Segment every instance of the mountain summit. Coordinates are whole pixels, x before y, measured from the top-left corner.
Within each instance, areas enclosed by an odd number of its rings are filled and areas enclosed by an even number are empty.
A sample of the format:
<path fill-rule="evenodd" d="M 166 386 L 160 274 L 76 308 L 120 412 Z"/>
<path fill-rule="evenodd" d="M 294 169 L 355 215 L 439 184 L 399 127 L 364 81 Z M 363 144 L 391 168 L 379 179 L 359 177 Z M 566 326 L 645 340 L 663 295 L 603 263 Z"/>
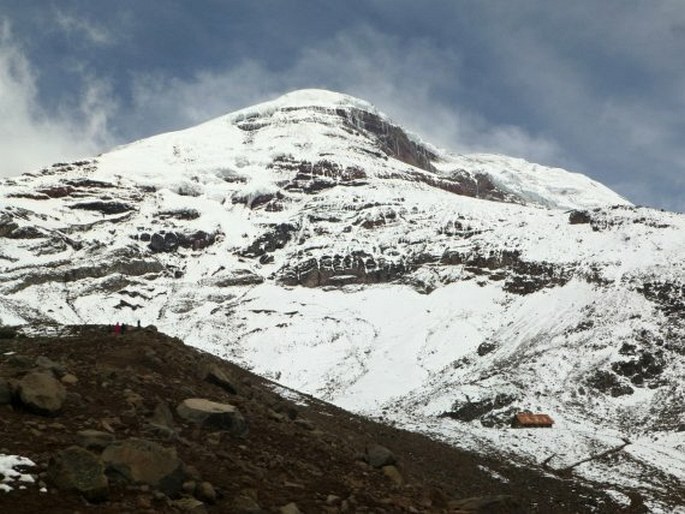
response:
<path fill-rule="evenodd" d="M 600 184 L 584 176 L 503 156 L 479 154 L 467 156 L 453 155 L 429 145 L 412 136 L 367 102 L 350 96 L 327 91 L 310 89 L 289 93 L 275 100 L 244 109 L 189 129 L 142 140 L 104 155 L 99 160 L 99 175 L 119 176 L 156 186 L 179 186 L 185 179 L 214 186 L 227 178 L 241 177 L 249 187 L 277 189 L 276 183 L 297 174 L 287 167 L 291 156 L 311 164 L 336 165 L 342 170 L 361 168 L 365 178 L 410 180 L 459 194 L 488 199 L 563 208 L 584 208 L 608 205 L 628 205 L 627 201 Z M 340 176 L 328 176 L 339 181 Z M 327 175 L 337 175 L 329 170 Z"/>
<path fill-rule="evenodd" d="M 597 483 L 627 505 L 639 498 L 655 513 L 685 500 L 682 431 L 684 427 L 685 323 L 685 216 L 633 206 L 614 192 L 584 176 L 503 156 L 450 154 L 422 142 L 367 103 L 345 95 L 307 89 L 187 129 L 140 140 L 87 161 L 64 163 L 0 182 L 0 320 L 1 324 L 151 322 L 160 329 L 281 383 L 356 412 L 378 417 L 456 444 Z M 513 414 L 524 411 L 543 412 L 555 419 L 553 430 L 510 430 Z"/>

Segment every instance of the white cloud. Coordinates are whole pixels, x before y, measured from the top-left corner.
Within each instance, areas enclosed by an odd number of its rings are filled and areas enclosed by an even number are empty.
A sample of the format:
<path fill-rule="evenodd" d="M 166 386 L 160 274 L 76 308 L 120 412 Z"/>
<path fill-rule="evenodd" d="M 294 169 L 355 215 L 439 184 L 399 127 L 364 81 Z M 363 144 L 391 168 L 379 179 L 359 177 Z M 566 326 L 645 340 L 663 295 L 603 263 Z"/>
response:
<path fill-rule="evenodd" d="M 78 104 L 57 106 L 52 114 L 48 114 L 38 101 L 37 74 L 23 52 L 13 40 L 9 22 L 0 23 L 0 118 L 2 122 L 0 126 L 0 176 L 8 176 L 31 170 L 61 160 L 67 160 L 92 155 L 109 143 L 108 122 L 112 111 L 105 106 L 112 104 L 108 99 L 108 89 L 104 83 L 91 77 L 83 76 L 82 98 Z"/>
<path fill-rule="evenodd" d="M 53 19 L 57 27 L 67 34 L 72 34 L 80 36 L 84 38 L 90 43 L 101 45 L 109 45 L 113 43 L 114 39 L 110 31 L 103 26 L 72 15 L 55 8 Z"/>

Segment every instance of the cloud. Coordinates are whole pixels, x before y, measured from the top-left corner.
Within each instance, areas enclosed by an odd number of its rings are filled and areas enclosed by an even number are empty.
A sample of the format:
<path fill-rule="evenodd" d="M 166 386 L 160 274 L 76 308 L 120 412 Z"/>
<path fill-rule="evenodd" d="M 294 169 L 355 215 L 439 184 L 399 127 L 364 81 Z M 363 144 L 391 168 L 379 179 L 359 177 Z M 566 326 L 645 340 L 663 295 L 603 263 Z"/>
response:
<path fill-rule="evenodd" d="M 317 87 L 348 93 L 370 101 L 408 129 L 414 131 L 430 142 L 454 151 L 489 151 L 553 162 L 561 152 L 559 145 L 543 136 L 531 134 L 521 127 L 507 124 L 495 125 L 463 105 L 445 101 L 445 88 L 453 94 L 462 88 L 460 77 L 462 70 L 460 55 L 427 39 L 406 39 L 382 33 L 363 24 L 340 32 L 313 47 L 301 49 L 287 69 L 276 69 L 265 62 L 246 60 L 225 70 L 199 72 L 189 79 L 183 80 L 158 74 L 146 74 L 137 76 L 133 90 L 133 104 L 126 126 L 141 136 L 154 133 L 162 127 L 166 130 L 188 126 L 242 107 L 277 96 L 293 89 Z"/>
<path fill-rule="evenodd" d="M 112 33 L 103 26 L 75 16 L 55 8 L 53 20 L 56 27 L 69 35 L 73 35 L 84 38 L 89 43 L 100 45 L 110 45 L 114 43 L 114 39 Z"/>
<path fill-rule="evenodd" d="M 42 107 L 38 99 L 38 74 L 20 48 L 13 40 L 9 23 L 5 21 L 0 24 L 0 116 L 2 120 L 0 127 L 0 176 L 8 176 L 31 170 L 61 160 L 67 160 L 92 155 L 110 143 L 111 137 L 108 131 L 108 123 L 112 110 L 109 92 L 105 83 L 92 77 L 83 76 L 81 85 L 81 98 L 78 103 L 58 105 L 50 114 Z"/>

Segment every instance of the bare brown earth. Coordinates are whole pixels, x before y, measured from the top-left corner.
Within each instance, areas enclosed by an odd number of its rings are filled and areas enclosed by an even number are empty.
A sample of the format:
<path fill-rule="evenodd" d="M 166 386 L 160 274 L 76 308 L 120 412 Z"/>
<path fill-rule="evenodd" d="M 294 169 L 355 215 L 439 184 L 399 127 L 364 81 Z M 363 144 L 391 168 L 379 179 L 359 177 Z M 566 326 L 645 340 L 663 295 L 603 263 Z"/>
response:
<path fill-rule="evenodd" d="M 570 478 L 565 480 L 494 459 L 477 456 L 433 441 L 423 436 L 388 427 L 309 398 L 306 406 L 278 396 L 272 383 L 151 329 L 128 330 L 124 335 L 114 335 L 108 327 L 81 327 L 64 328 L 61 335 L 0 339 L 0 379 L 17 379 L 29 371 L 16 363 L 30 363 L 42 355 L 64 366 L 57 375 L 67 372 L 78 379 L 67 387 L 68 394 L 62 412 L 52 418 L 30 413 L 18 402 L 0 406 L 0 453 L 27 456 L 39 465 L 31 471 L 48 492 L 38 493 L 38 485 L 0 495 L 0 513 L 160 513 L 183 512 L 236 513 L 440 512 L 527 513 L 641 512 L 639 505 L 623 511 L 601 492 Z M 112 433 L 116 439 L 141 438 L 175 448 L 188 469 L 185 491 L 170 498 L 146 484 L 125 484 L 110 480 L 108 500 L 92 505 L 75 492 L 56 490 L 45 472 L 52 455 L 76 443 L 76 433 L 86 428 Z M 250 430 L 244 438 L 185 422 L 176 413 L 177 404 L 194 396 L 237 406 L 247 421 Z M 391 450 L 397 461 L 394 468 L 375 468 L 361 458 L 369 445 L 379 444 Z M 172 409 L 174 434 L 152 430 L 148 421 L 161 401 Z M 217 496 L 190 509 L 177 500 L 193 496 L 193 483 L 210 482 Z M 229 377 L 237 395 L 204 379 L 202 370 L 213 362 Z M 497 479 L 488 469 L 502 476 Z"/>

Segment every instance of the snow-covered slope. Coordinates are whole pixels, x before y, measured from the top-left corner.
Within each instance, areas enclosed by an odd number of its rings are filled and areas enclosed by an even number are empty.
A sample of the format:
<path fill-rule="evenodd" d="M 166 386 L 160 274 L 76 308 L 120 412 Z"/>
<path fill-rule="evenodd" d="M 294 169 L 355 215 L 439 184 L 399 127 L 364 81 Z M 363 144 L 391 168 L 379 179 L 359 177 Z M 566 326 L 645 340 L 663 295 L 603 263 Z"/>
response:
<path fill-rule="evenodd" d="M 605 187 L 584 176 L 503 156 L 449 154 L 410 135 L 366 102 L 336 93 L 307 89 L 213 120 L 200 126 L 139 141 L 87 161 L 63 164 L 0 182 L 0 322 L 146 322 L 279 381 L 352 410 L 379 417 L 479 451 L 503 454 L 526 465 L 602 484 L 627 502 L 644 500 L 652 511 L 668 511 L 684 500 L 685 458 L 685 363 L 685 216 L 635 207 Z M 553 430 L 514 430 L 507 427 L 513 414 L 521 410 L 547 412 L 557 421 Z"/>

